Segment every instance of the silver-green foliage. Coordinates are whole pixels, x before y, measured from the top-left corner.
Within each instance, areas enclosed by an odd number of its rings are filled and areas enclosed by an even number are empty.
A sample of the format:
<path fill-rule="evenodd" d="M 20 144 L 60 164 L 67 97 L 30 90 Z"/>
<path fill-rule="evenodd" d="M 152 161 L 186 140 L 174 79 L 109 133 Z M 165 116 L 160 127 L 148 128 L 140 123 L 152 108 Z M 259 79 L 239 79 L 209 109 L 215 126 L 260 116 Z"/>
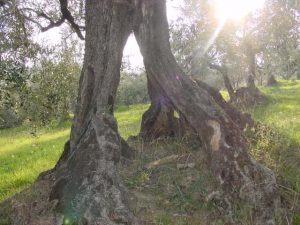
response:
<path fill-rule="evenodd" d="M 147 88 L 147 79 L 145 74 L 138 74 L 123 72 L 121 76 L 120 84 L 117 92 L 116 103 L 119 105 L 129 105 L 148 102 L 149 98 Z"/>
<path fill-rule="evenodd" d="M 42 59 L 39 65 L 33 67 L 30 71 L 30 79 L 27 81 L 23 107 L 24 112 L 29 120 L 45 123 L 53 119 L 63 120 L 67 118 L 74 108 L 75 103 L 78 90 L 78 83 L 80 72 L 80 66 L 76 59 L 71 49 L 65 49 L 62 53 L 58 54 L 56 59 L 50 59 L 46 57 Z"/>

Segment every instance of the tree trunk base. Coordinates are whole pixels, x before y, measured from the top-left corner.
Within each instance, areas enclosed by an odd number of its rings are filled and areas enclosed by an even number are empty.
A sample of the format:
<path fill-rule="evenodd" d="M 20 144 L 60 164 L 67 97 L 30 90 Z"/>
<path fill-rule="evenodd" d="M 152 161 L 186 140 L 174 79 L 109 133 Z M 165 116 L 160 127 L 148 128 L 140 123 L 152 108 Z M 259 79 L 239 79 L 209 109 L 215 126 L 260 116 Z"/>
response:
<path fill-rule="evenodd" d="M 256 86 L 255 88 L 249 87 L 243 87 L 237 90 L 236 90 L 234 99 L 231 100 L 231 103 L 239 107 L 247 107 L 245 108 L 256 106 L 254 105 L 262 104 L 266 103 L 268 99 Z"/>
<path fill-rule="evenodd" d="M 162 103 L 152 103 L 148 110 L 144 113 L 142 117 L 141 128 L 140 132 L 138 136 L 141 139 L 145 141 L 151 141 L 160 138 L 174 137 L 175 133 L 175 128 L 174 111 L 172 107 L 167 105 L 163 105 Z"/>
<path fill-rule="evenodd" d="M 206 224 L 216 224 L 221 220 L 226 224 L 269 224 L 263 222 L 268 215 L 259 215 L 259 212 L 255 212 L 251 218 L 248 217 L 248 211 L 254 209 L 249 207 L 249 202 L 241 199 L 255 197 L 250 201 L 258 207 L 266 207 L 271 198 L 262 205 L 260 205 L 261 195 L 253 195 L 246 197 L 252 184 L 245 185 L 234 201 L 237 205 L 232 205 L 229 211 L 227 197 L 220 189 L 215 177 L 211 177 L 209 161 L 204 149 L 195 150 L 190 144 L 181 143 L 177 148 L 179 149 L 176 156 L 174 154 L 174 144 L 166 141 L 158 153 L 156 143 L 144 145 L 143 149 L 137 148 L 137 153 L 143 157 L 137 159 L 129 165 L 120 165 L 119 172 L 124 180 L 135 182 L 129 182 L 131 192 L 123 193 L 129 196 L 129 205 L 131 210 L 135 212 L 137 217 L 146 224 L 157 224 L 159 219 L 163 214 L 170 218 L 170 224 L 177 224 L 173 221 L 182 220 L 191 225 Z M 10 225 L 17 225 L 21 224 L 32 225 L 61 225 L 68 222 L 68 218 L 64 218 L 63 214 L 56 212 L 60 202 L 56 200 L 48 201 L 53 183 L 52 179 L 36 181 L 31 187 L 20 194 L 7 201 L 7 216 L 10 220 Z M 107 224 L 111 225 L 120 224 L 127 224 L 106 219 L 102 219 L 97 221 L 83 221 L 77 224 Z M 145 180 L 136 180 L 140 175 L 148 173 L 152 171 L 150 176 Z M 262 182 L 271 182 L 269 187 L 272 188 L 272 183 L 273 175 L 266 171 L 266 176 L 270 175 L 270 179 Z M 0 204 L 0 224 L 3 217 L 3 204 Z M 257 190 L 261 188 L 264 184 L 257 184 Z M 162 159 L 160 164 L 152 160 Z M 153 191 L 159 184 L 159 192 Z M 180 213 L 183 209 L 187 210 L 186 213 Z M 203 188 L 203 190 L 200 193 L 198 188 Z M 261 173 L 260 169 L 254 173 Z M 199 210 L 199 203 L 203 206 Z M 247 212 L 242 215 L 238 212 Z M 186 197 L 189 196 L 188 205 Z M 153 169 L 148 165 L 154 165 Z M 156 150 L 157 155 L 153 155 Z M 141 221 L 139 225 L 144 224 Z"/>
<path fill-rule="evenodd" d="M 248 78 L 247 83 L 247 87 L 243 87 L 237 90 L 236 91 L 233 99 L 231 99 L 231 102 L 239 107 L 243 107 L 247 108 L 252 107 L 256 105 L 265 103 L 268 99 L 266 95 L 265 95 L 256 87 L 254 77 L 253 75 L 249 75 Z"/>

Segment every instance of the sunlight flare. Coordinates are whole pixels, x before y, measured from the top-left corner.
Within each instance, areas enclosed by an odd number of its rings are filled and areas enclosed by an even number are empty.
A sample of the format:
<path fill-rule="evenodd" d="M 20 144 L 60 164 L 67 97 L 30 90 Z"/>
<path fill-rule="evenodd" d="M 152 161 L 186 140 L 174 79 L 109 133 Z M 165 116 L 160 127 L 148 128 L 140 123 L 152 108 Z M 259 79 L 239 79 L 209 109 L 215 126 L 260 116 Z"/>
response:
<path fill-rule="evenodd" d="M 239 20 L 241 19 L 249 13 L 255 10 L 262 8 L 265 0 L 213 0 L 215 1 L 216 15 L 219 20 L 224 21 L 230 19 Z"/>
<path fill-rule="evenodd" d="M 204 49 L 203 53 L 206 53 L 213 44 L 222 30 L 228 20 L 235 20 L 239 21 L 240 20 L 244 17 L 251 12 L 259 9 L 263 7 L 265 0 L 214 0 L 214 4 L 216 16 L 219 21 L 219 24 L 209 40 L 206 45 Z"/>
<path fill-rule="evenodd" d="M 221 21 L 216 29 L 208 41 L 204 48 L 203 54 L 205 54 L 210 48 L 213 44 L 217 38 L 219 34 L 222 30 L 225 24 L 225 20 Z"/>

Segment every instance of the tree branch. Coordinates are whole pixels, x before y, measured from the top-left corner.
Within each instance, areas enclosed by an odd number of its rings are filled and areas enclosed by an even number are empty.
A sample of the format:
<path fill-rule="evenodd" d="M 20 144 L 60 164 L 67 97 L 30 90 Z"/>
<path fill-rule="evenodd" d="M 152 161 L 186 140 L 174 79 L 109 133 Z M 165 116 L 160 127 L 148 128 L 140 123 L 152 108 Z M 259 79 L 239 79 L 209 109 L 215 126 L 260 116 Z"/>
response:
<path fill-rule="evenodd" d="M 54 20 L 43 12 L 39 12 L 33 9 L 29 8 L 24 8 L 23 10 L 31 11 L 33 12 L 39 17 L 46 19 L 49 23 L 49 25 L 45 27 L 43 26 L 37 21 L 27 16 L 25 18 L 30 21 L 36 24 L 40 27 L 41 31 L 44 32 L 52 28 L 61 26 L 67 20 L 73 30 L 81 40 L 84 40 L 84 37 L 81 31 L 85 30 L 85 26 L 81 26 L 76 23 L 74 18 L 68 8 L 68 0 L 59 0 L 60 4 L 60 10 L 62 14 L 61 18 L 56 21 L 52 21 Z M 4 0 L 0 0 L 0 4 L 2 1 Z"/>
<path fill-rule="evenodd" d="M 62 17 L 61 19 L 67 20 L 70 24 L 72 28 L 76 33 L 81 40 L 84 40 L 84 38 L 81 32 L 80 27 L 76 22 L 75 24 L 75 20 L 74 18 L 68 9 L 68 0 L 59 0 L 60 2 L 61 7 L 60 7 L 62 15 Z"/>

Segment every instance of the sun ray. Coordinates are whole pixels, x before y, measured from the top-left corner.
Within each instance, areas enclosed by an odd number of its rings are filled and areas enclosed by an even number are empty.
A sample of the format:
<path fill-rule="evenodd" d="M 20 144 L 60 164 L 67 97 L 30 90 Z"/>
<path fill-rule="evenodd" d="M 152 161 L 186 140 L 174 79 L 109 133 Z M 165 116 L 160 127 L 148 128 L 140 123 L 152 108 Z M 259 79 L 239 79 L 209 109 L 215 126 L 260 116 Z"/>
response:
<path fill-rule="evenodd" d="M 258 9 L 262 8 L 263 5 L 265 0 L 214 0 L 215 7 L 216 13 L 217 18 L 221 21 L 232 19 L 237 20 L 239 20 L 244 17 L 249 13 Z"/>
<path fill-rule="evenodd" d="M 225 24 L 225 20 L 224 20 L 222 21 L 221 21 L 216 29 L 209 40 L 204 48 L 204 52 L 203 50 L 204 54 L 205 54 L 213 44 L 217 38 L 219 34 L 222 30 Z"/>
<path fill-rule="evenodd" d="M 214 0 L 216 15 L 219 21 L 219 24 L 209 40 L 208 41 L 204 48 L 203 53 L 204 54 L 206 53 L 213 44 L 222 30 L 227 21 L 232 19 L 233 20 L 239 20 L 246 16 L 249 13 L 258 9 L 262 8 L 265 0 Z"/>

